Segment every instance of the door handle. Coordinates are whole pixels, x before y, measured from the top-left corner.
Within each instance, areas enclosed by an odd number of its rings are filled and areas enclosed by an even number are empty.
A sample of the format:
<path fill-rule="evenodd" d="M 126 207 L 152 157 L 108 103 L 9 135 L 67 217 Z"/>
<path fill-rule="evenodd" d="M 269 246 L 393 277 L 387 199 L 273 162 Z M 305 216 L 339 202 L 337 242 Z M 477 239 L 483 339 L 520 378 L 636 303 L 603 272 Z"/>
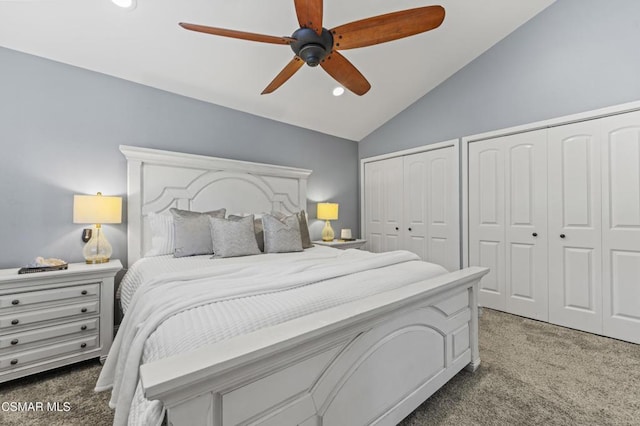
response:
<path fill-rule="evenodd" d="M 399 227 L 395 227 L 395 230 L 398 231 L 399 229 Z"/>
<path fill-rule="evenodd" d="M 412 231 L 412 227 L 411 229 L 409 226 L 408 231 Z"/>
<path fill-rule="evenodd" d="M 532 233 L 533 238 L 534 237 L 537 237 L 539 235 L 537 234 L 539 233 L 536 232 Z"/>
<path fill-rule="evenodd" d="M 563 239 L 567 236 L 564 234 L 560 234 L 560 238 L 564 238 Z"/>

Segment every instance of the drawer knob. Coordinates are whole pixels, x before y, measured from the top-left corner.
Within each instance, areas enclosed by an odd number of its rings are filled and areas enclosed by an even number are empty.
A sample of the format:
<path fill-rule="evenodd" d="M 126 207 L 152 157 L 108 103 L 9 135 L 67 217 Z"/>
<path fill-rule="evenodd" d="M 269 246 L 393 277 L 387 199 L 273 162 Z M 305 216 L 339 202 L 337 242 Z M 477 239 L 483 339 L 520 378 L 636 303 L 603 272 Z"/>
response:
<path fill-rule="evenodd" d="M 16 345 L 20 342 L 19 341 L 18 339 L 14 339 L 11 341 L 11 345 Z"/>
<path fill-rule="evenodd" d="M 87 329 L 87 326 L 86 325 L 82 325 L 81 328 L 82 332 L 83 331 Z"/>
<path fill-rule="evenodd" d="M 82 290 L 81 294 L 83 295 L 87 295 L 88 293 L 88 291 L 86 290 Z"/>
<path fill-rule="evenodd" d="M 13 300 L 12 303 L 11 301 L 12 305 L 17 305 L 21 302 L 17 299 Z"/>
<path fill-rule="evenodd" d="M 84 348 L 88 345 L 86 343 L 82 343 L 80 346 L 82 348 Z"/>
<path fill-rule="evenodd" d="M 563 239 L 567 236 L 564 234 L 560 234 L 560 238 L 564 238 Z"/>
<path fill-rule="evenodd" d="M 19 320 L 17 319 L 15 319 L 11 321 L 12 326 L 13 325 L 15 325 L 19 324 Z"/>
<path fill-rule="evenodd" d="M 81 311 L 82 313 L 86 313 L 87 312 L 87 308 L 82 308 Z"/>
<path fill-rule="evenodd" d="M 18 359 L 12 359 L 10 362 L 11 365 L 16 365 L 18 363 Z"/>

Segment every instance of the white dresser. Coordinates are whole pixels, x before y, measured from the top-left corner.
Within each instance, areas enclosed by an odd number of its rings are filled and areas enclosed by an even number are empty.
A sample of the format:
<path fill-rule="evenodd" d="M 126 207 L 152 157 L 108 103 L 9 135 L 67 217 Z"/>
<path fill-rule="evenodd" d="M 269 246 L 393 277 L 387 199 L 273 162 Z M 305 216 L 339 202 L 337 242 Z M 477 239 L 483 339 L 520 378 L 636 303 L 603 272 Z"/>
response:
<path fill-rule="evenodd" d="M 21 274 L 15 269 L 0 270 L 0 382 L 6 381 L 83 360 L 100 357 L 101 361 L 105 360 L 113 339 L 114 277 L 122 267 L 120 260 L 112 260 L 108 263 L 95 265 L 81 264 L 70 264 L 67 270 Z"/>

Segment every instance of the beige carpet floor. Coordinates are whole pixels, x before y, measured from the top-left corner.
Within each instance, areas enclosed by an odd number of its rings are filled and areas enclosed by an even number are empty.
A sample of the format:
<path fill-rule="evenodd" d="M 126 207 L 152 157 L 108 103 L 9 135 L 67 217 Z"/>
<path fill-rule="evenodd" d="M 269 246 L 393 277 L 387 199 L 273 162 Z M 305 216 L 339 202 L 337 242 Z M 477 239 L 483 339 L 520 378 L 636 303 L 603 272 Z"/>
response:
<path fill-rule="evenodd" d="M 640 346 L 559 327 L 507 314 L 485 309 L 480 321 L 480 350 L 482 361 L 480 368 L 475 373 L 461 372 L 402 422 L 401 426 L 432 425 L 470 426 L 475 425 L 640 425 Z M 98 426 L 112 424 L 112 414 L 107 405 L 108 393 L 94 394 L 93 386 L 101 367 L 97 360 L 14 381 L 0 385 L 0 425 L 85 425 Z M 2 402 L 69 402 L 69 412 L 4 412 Z"/>

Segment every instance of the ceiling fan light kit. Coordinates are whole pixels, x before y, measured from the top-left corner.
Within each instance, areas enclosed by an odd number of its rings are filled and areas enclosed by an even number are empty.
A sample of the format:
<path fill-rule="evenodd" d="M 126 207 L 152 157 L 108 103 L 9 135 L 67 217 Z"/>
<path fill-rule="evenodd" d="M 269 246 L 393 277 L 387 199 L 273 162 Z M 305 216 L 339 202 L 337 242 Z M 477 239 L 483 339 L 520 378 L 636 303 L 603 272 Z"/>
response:
<path fill-rule="evenodd" d="M 180 22 L 181 27 L 193 31 L 222 36 L 266 43 L 289 45 L 294 53 L 294 57 L 261 93 L 268 94 L 276 90 L 300 69 L 304 63 L 312 67 L 320 66 L 341 85 L 357 95 L 363 95 L 368 92 L 371 86 L 364 76 L 337 50 L 342 50 L 370 46 L 419 34 L 439 27 L 445 18 L 445 9 L 440 6 L 429 6 L 390 13 L 352 22 L 329 30 L 322 26 L 323 0 L 294 0 L 296 13 L 300 27 L 289 37 L 277 37 Z"/>

